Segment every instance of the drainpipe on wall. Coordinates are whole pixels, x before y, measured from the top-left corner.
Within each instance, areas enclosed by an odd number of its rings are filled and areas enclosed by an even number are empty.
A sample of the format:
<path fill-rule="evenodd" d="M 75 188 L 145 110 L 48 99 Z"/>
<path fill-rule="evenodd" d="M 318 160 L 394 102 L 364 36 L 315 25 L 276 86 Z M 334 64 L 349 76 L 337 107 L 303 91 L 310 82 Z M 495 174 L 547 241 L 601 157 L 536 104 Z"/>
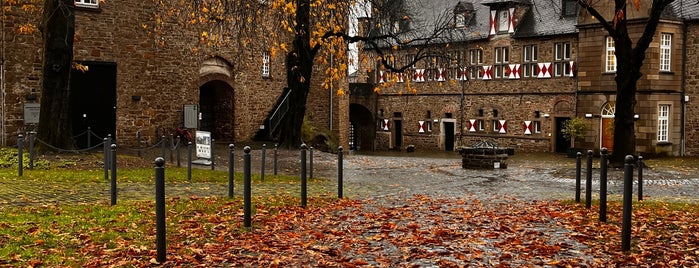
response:
<path fill-rule="evenodd" d="M 681 94 L 680 98 L 681 110 L 680 141 L 680 156 L 685 156 L 685 143 L 686 135 L 685 136 L 686 107 L 685 96 L 686 92 L 686 70 L 687 48 L 687 34 L 688 30 L 687 21 L 683 19 L 683 36 L 682 57 L 683 61 L 682 62 L 681 87 Z"/>

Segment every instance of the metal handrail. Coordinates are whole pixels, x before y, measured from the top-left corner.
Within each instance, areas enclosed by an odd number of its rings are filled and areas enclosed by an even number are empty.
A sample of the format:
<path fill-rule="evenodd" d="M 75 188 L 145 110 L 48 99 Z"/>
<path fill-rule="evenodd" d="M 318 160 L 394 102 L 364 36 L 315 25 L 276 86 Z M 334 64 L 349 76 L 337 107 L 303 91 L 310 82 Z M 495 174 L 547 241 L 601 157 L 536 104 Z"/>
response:
<path fill-rule="evenodd" d="M 282 119 L 289 109 L 289 97 L 291 93 L 291 90 L 289 90 L 284 97 L 271 116 L 268 122 L 269 124 L 269 135 L 271 136 L 272 134 L 277 128 L 280 124 Z"/>

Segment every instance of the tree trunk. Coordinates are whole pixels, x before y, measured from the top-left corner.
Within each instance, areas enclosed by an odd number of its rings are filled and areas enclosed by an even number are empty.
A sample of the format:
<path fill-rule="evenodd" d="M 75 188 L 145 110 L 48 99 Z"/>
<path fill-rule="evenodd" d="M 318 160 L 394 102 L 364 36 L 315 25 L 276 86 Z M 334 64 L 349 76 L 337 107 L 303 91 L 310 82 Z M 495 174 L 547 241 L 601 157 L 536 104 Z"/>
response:
<path fill-rule="evenodd" d="M 637 83 L 641 76 L 640 68 L 644 59 L 644 53 L 636 54 L 632 48 L 632 44 L 627 32 L 623 32 L 616 42 L 617 47 L 616 52 L 617 60 L 617 71 L 615 79 L 617 86 L 616 102 L 614 124 L 614 149 L 610 158 L 611 165 L 616 167 L 623 166 L 625 155 L 635 155 L 635 139 L 634 118 L 637 87 Z"/>
<path fill-rule="evenodd" d="M 70 80 L 71 66 L 73 59 L 73 45 L 75 30 L 75 19 L 74 0 L 45 0 L 42 22 L 44 50 L 40 116 L 37 135 L 39 139 L 52 146 L 65 149 L 71 149 L 75 147 L 72 137 L 72 127 L 69 107 L 70 99 Z"/>
<path fill-rule="evenodd" d="M 289 149 L 298 148 L 302 142 L 310 142 L 302 140 L 301 130 L 306 109 L 307 98 L 310 90 L 313 62 L 315 55 L 315 49 L 310 46 L 310 7 L 309 0 L 298 0 L 297 4 L 295 33 L 292 49 L 287 55 L 286 63 L 287 75 L 287 84 L 291 91 L 290 96 L 290 107 L 281 125 L 278 138 L 281 146 Z"/>

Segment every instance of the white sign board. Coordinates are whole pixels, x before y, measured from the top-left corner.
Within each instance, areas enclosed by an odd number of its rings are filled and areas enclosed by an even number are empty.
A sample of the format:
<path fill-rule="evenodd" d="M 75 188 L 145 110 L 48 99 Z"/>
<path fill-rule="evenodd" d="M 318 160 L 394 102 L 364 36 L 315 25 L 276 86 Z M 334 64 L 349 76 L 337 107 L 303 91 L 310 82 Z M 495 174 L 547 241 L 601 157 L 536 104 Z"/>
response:
<path fill-rule="evenodd" d="M 27 124 L 38 124 L 39 122 L 40 107 L 39 103 L 25 103 L 24 106 L 24 123 Z"/>
<path fill-rule="evenodd" d="M 196 144 L 196 157 L 199 158 L 210 159 L 212 158 L 211 145 L 211 133 L 206 131 L 200 131 L 196 130 L 196 136 L 195 140 Z"/>
<path fill-rule="evenodd" d="M 183 111 L 184 117 L 184 127 L 187 128 L 197 128 L 198 126 L 198 116 L 197 105 L 189 104 L 188 105 L 184 105 Z"/>

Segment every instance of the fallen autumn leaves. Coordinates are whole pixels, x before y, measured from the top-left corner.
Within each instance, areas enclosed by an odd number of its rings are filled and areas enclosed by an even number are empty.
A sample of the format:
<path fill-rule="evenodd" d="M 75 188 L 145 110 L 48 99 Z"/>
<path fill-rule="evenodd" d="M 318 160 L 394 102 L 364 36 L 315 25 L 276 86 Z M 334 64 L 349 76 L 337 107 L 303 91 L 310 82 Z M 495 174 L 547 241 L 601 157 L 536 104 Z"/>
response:
<path fill-rule="evenodd" d="M 168 266 L 290 266 L 444 266 L 521 266 L 525 265 L 576 266 L 699 266 L 699 235 L 698 208 L 695 204 L 679 208 L 660 203 L 637 203 L 635 208 L 632 252 L 623 254 L 620 249 L 620 207 L 618 203 L 611 203 L 609 223 L 598 223 L 595 209 L 587 210 L 581 205 L 552 202 L 537 202 L 527 203 L 502 197 L 481 201 L 470 198 L 432 198 L 425 196 L 416 196 L 408 199 L 387 199 L 379 201 L 316 199 L 308 209 L 302 209 L 295 206 L 271 208 L 258 206 L 252 230 L 243 231 L 238 204 L 213 198 L 194 200 L 179 200 L 179 206 L 202 202 L 212 209 L 193 208 L 187 215 L 168 213 Z M 110 249 L 87 243 L 81 253 L 87 257 L 85 266 L 153 265 L 155 253 L 154 247 L 135 246 L 135 241 L 123 240 Z M 145 236 L 133 239 L 154 241 L 154 231 Z"/>

